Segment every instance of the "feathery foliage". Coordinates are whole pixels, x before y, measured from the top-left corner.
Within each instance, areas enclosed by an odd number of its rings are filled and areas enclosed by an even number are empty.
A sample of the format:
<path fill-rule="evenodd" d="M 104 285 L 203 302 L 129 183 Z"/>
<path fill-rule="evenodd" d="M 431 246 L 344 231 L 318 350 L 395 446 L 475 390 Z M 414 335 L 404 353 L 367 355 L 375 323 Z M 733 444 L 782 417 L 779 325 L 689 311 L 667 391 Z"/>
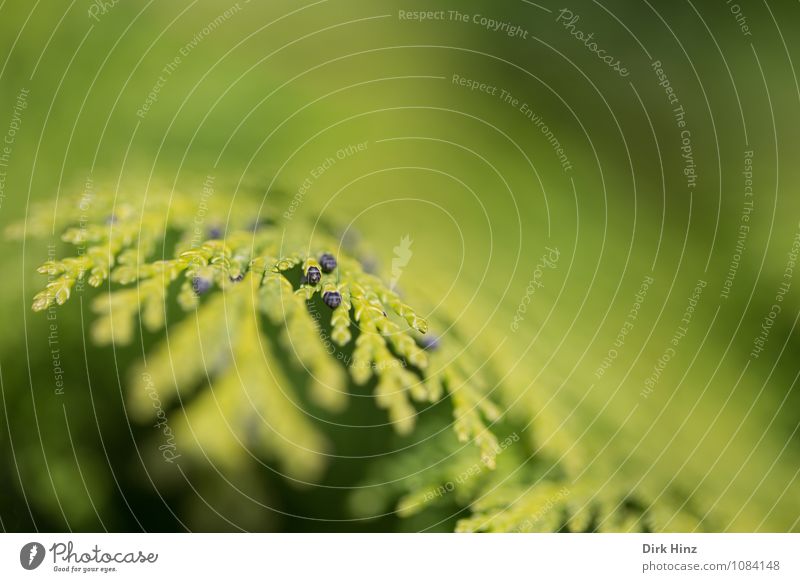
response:
<path fill-rule="evenodd" d="M 53 309 L 87 286 L 106 290 L 93 296 L 91 337 L 98 344 L 128 345 L 136 338 L 163 332 L 158 342 L 127 377 L 128 414 L 142 422 L 152 422 L 168 406 L 179 404 L 183 412 L 168 429 L 187 458 L 233 467 L 264 457 L 276 461 L 287 478 L 301 482 L 317 482 L 325 470 L 331 446 L 313 412 L 313 406 L 334 415 L 347 406 L 350 388 L 374 381 L 374 398 L 401 439 L 414 431 L 418 411 L 445 399 L 452 410 L 452 426 L 425 426 L 416 431 L 421 440 L 404 452 L 373 463 L 373 472 L 351 496 L 353 514 L 366 518 L 392 509 L 408 519 L 429 511 L 445 520 L 458 516 L 456 531 L 595 531 L 658 530 L 667 523 L 688 530 L 702 525 L 689 508 L 640 490 L 631 491 L 583 477 L 590 456 L 565 420 L 571 416 L 530 390 L 524 403 L 515 392 L 528 383 L 526 373 L 505 357 L 497 331 L 483 322 L 466 322 L 421 284 L 403 285 L 426 306 L 440 305 L 428 322 L 399 295 L 394 280 L 388 285 L 364 268 L 359 248 L 344 249 L 333 228 L 300 217 L 281 226 L 259 216 L 259 207 L 245 200 L 225 209 L 213 198 L 204 199 L 205 208 L 199 214 L 196 197 L 174 194 L 170 198 L 101 197 L 35 211 L 24 224 L 12 228 L 10 234 L 46 237 L 54 231 L 76 251 L 66 258 L 48 260 L 38 269 L 49 281 L 33 299 L 33 311 Z M 304 394 L 289 375 L 293 369 L 307 378 Z M 445 339 L 426 337 L 429 328 L 448 331 Z M 505 419 L 495 401 L 503 401 L 510 409 Z"/>
<path fill-rule="evenodd" d="M 462 441 L 475 440 L 487 465 L 492 465 L 495 439 L 485 424 L 497 417 L 497 410 L 464 378 L 456 364 L 432 368 L 422 338 L 429 324 L 390 287 L 364 269 L 356 258 L 347 255 L 330 235 L 319 232 L 312 244 L 264 220 L 252 220 L 258 210 L 252 205 L 229 212 L 224 229 L 219 226 L 225 214 L 218 208 L 205 212 L 199 221 L 195 198 L 175 194 L 167 200 L 111 200 L 99 197 L 89 205 L 77 200 L 53 216 L 51 208 L 39 208 L 25 224 L 12 227 L 10 235 L 46 235 L 51 227 L 63 231 L 62 240 L 77 249 L 73 256 L 46 261 L 38 270 L 50 280 L 33 299 L 34 312 L 65 304 L 82 285 L 108 288 L 93 299 L 92 339 L 99 344 L 129 345 L 141 327 L 144 333 L 158 333 L 171 318 L 165 337 L 130 375 L 129 386 L 147 385 L 145 390 L 131 389 L 128 395 L 130 414 L 143 420 L 154 414 L 154 399 L 162 406 L 186 401 L 184 418 L 175 429 L 176 437 L 196 455 L 230 463 L 253 448 L 281 461 L 287 474 L 299 480 L 315 479 L 323 468 L 328 445 L 278 365 L 278 348 L 293 355 L 296 364 L 310 375 L 310 400 L 331 413 L 347 405 L 348 377 L 358 386 L 376 377 L 375 399 L 399 434 L 408 434 L 414 427 L 417 403 L 437 402 L 446 392 L 452 399 L 455 430 Z M 310 272 L 321 269 L 317 258 L 333 252 L 337 267 L 312 282 Z M 172 322 L 172 301 L 188 316 Z M 352 354 L 341 351 L 352 343 Z M 205 216 L 214 216 L 210 229 Z"/>

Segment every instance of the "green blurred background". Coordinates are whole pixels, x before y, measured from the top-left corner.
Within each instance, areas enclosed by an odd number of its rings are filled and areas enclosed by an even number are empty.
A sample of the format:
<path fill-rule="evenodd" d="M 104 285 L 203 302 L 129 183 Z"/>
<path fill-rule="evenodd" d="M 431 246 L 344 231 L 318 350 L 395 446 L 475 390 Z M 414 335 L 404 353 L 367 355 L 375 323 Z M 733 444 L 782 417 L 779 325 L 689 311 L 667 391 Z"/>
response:
<path fill-rule="evenodd" d="M 89 181 L 95 191 L 200 192 L 205 176 L 214 175 L 218 196 L 282 198 L 288 203 L 316 167 L 347 145 L 367 144 L 315 178 L 302 200 L 303 211 L 350 219 L 388 278 L 394 248 L 405 234 L 413 238 L 413 253 L 399 286 L 423 285 L 439 293 L 448 310 L 502 341 L 503 361 L 509 364 L 503 403 L 522 418 L 539 412 L 524 404 L 528 395 L 564 414 L 564 424 L 592 454 L 589 469 L 600 482 L 680 491 L 696 509 L 720 512 L 722 529 L 738 531 L 797 531 L 800 512 L 797 326 L 799 281 L 785 278 L 800 220 L 798 137 L 800 94 L 793 63 L 799 60 L 800 6 L 786 2 L 742 3 L 739 22 L 729 3 L 573 2 L 566 7 L 548 2 L 245 2 L 6 2 L 0 4 L 0 134 L 20 116 L 9 159 L 0 216 L 3 226 L 25 219 L 30 205 L 80 193 Z M 78 301 L 61 310 L 58 324 L 65 388 L 57 395 L 45 316 L 30 312 L 31 296 L 44 282 L 34 269 L 47 258 L 46 241 L 4 241 L 0 297 L 2 380 L 0 519 L 5 530 L 123 530 L 226 529 L 362 531 L 403 529 L 398 518 L 350 522 L 339 489 L 296 490 L 268 472 L 239 478 L 238 485 L 273 511 L 243 501 L 214 473 L 163 476 L 142 464 L 136 451 L 150 430 L 126 421 L 120 381 L 137 350 L 91 347 Z M 707 282 L 686 332 L 647 398 L 640 393 L 677 330 L 698 280 Z M 684 112 L 697 176 L 689 189 L 674 110 L 652 62 L 659 61 Z M 510 326 L 546 246 L 560 250 L 556 268 L 545 270 L 518 332 Z M 595 373 L 607 357 L 646 277 L 654 278 L 635 321 L 605 374 Z M 783 282 L 791 283 L 760 356 L 750 353 Z M 631 72 L 619 76 L 573 34 L 582 30 Z M 547 135 L 519 109 L 527 103 L 560 143 L 572 169 L 564 169 Z M 329 484 L 352 487 L 365 468 L 353 467 L 329 474 Z M 516 37 L 482 26 L 475 14 L 521 27 Z M 743 224 L 749 226 L 728 295 L 723 294 Z M 400 16 L 414 10 L 444 11 L 444 19 L 419 22 Z M 753 197 L 745 197 L 745 151 L 753 151 Z M 454 75 L 498 88 L 494 95 L 454 83 Z M 562 7 L 581 17 L 569 29 Z M 138 114 L 159 82 L 158 98 Z M 742 218 L 746 200 L 754 202 L 746 224 Z M 382 415 L 368 407 L 352 413 Z"/>

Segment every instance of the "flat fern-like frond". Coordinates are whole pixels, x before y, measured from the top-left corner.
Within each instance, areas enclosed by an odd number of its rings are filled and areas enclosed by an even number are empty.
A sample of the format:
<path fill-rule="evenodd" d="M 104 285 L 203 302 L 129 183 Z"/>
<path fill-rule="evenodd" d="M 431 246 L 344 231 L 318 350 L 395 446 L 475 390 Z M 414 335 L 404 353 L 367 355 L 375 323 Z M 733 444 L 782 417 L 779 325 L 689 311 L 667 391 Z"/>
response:
<path fill-rule="evenodd" d="M 98 344 L 128 345 L 139 333 L 154 333 L 166 328 L 165 336 L 130 374 L 128 400 L 131 414 L 142 421 L 153 418 L 158 408 L 180 403 L 183 414 L 173 428 L 183 454 L 231 463 L 255 450 L 278 460 L 293 479 L 316 479 L 324 466 L 330 445 L 304 405 L 304 398 L 334 414 L 347 406 L 349 381 L 359 386 L 375 378 L 375 401 L 400 435 L 413 431 L 418 406 L 436 402 L 446 393 L 452 402 L 455 432 L 461 440 L 476 442 L 486 466 L 493 466 L 496 440 L 486 425 L 500 416 L 459 358 L 438 358 L 434 367 L 423 338 L 429 323 L 390 286 L 364 269 L 358 258 L 347 254 L 332 235 L 318 232 L 311 241 L 263 220 L 253 220 L 254 207 L 203 212 L 203 222 L 189 218 L 197 213 L 191 196 L 175 194 L 168 199 L 150 200 L 97 198 L 89 208 L 77 201 L 59 211 L 54 227 L 62 229 L 61 240 L 77 249 L 74 255 L 45 262 L 38 270 L 49 278 L 46 286 L 32 298 L 34 312 L 65 304 L 85 284 L 108 289 L 93 298 L 92 339 Z M 54 218 L 49 208 L 41 208 L 22 226 L 12 227 L 11 234 L 46 235 Z M 278 361 L 288 355 L 309 378 L 307 395 L 296 394 Z M 342 348 L 353 348 L 344 358 Z M 173 315 L 176 307 L 184 316 Z"/>

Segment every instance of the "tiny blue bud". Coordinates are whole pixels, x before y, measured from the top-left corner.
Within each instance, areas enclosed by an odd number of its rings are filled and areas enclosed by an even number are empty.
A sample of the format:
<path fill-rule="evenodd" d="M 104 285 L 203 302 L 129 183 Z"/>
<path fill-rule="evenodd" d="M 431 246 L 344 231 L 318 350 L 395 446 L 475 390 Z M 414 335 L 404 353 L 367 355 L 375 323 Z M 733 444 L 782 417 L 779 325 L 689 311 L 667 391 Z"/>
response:
<path fill-rule="evenodd" d="M 203 277 L 194 277 L 192 280 L 192 287 L 196 295 L 202 295 L 208 291 L 212 285 L 212 281 Z"/>
<path fill-rule="evenodd" d="M 420 341 L 421 345 L 425 350 L 433 351 L 439 348 L 440 339 L 437 336 L 433 335 L 423 337 Z"/>
<path fill-rule="evenodd" d="M 337 262 L 335 257 L 332 254 L 326 253 L 320 257 L 319 262 L 322 268 L 323 272 L 330 273 L 337 268 Z"/>
<path fill-rule="evenodd" d="M 337 308 L 341 304 L 342 298 L 340 293 L 336 291 L 331 291 L 323 294 L 323 301 L 326 305 L 332 309 Z"/>
<path fill-rule="evenodd" d="M 317 285 L 321 279 L 321 274 L 319 268 L 312 266 L 307 269 L 306 276 L 306 282 L 313 286 Z"/>

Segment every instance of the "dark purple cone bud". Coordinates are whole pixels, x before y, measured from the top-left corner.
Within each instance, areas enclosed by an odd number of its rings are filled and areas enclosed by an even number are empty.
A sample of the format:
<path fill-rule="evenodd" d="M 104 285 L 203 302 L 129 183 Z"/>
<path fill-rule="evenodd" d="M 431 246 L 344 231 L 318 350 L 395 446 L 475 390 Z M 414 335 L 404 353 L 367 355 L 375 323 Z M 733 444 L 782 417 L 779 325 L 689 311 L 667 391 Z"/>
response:
<path fill-rule="evenodd" d="M 321 266 L 323 272 L 330 273 L 337 268 L 337 262 L 335 257 L 332 254 L 326 253 L 320 257 L 319 262 Z"/>
<path fill-rule="evenodd" d="M 213 227 L 209 229 L 208 234 L 209 239 L 216 240 L 216 239 L 220 239 L 222 236 L 222 230 L 218 227 Z"/>
<path fill-rule="evenodd" d="M 317 285 L 321 279 L 321 274 L 319 268 L 312 266 L 307 269 L 306 273 L 306 277 L 307 283 L 313 286 Z"/>
<path fill-rule="evenodd" d="M 331 291 L 323 293 L 323 301 L 329 308 L 334 309 L 338 307 L 341 304 L 342 298 L 340 293 L 336 291 Z"/>
<path fill-rule="evenodd" d="M 208 291 L 212 285 L 212 281 L 203 277 L 194 277 L 192 280 L 192 287 L 196 295 L 202 295 Z"/>
<path fill-rule="evenodd" d="M 426 336 L 421 339 L 420 342 L 424 350 L 432 351 L 436 350 L 439 346 L 440 341 L 438 337 L 433 335 L 429 335 L 431 336 Z"/>

